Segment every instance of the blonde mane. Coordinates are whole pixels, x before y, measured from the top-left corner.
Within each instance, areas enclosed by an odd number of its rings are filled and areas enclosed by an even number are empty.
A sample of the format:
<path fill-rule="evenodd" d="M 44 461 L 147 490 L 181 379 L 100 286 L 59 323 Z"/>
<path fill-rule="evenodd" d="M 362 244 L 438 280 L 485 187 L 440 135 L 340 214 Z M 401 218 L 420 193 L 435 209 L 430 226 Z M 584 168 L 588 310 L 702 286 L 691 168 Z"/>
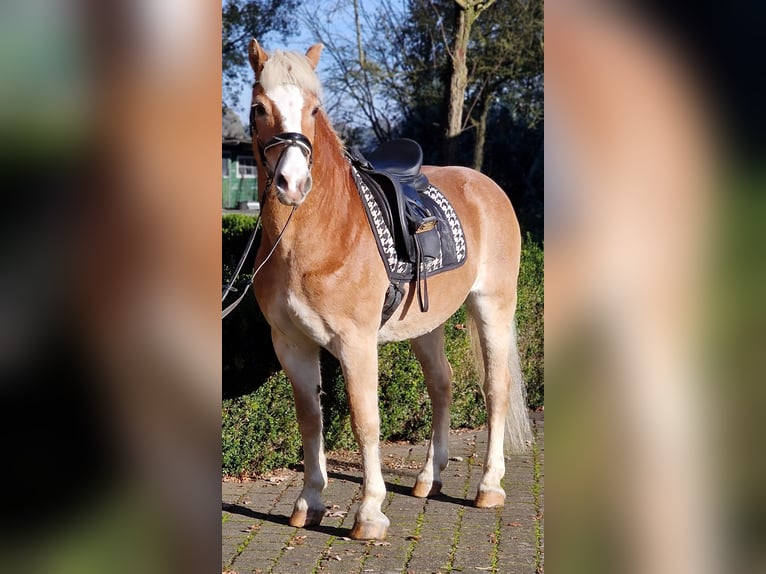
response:
<path fill-rule="evenodd" d="M 316 94 L 321 100 L 322 94 L 322 89 L 318 78 L 309 60 L 306 56 L 293 52 L 285 52 L 277 50 L 265 61 L 260 79 L 261 86 L 267 91 L 277 86 L 286 84 L 295 85 L 303 90 Z"/>

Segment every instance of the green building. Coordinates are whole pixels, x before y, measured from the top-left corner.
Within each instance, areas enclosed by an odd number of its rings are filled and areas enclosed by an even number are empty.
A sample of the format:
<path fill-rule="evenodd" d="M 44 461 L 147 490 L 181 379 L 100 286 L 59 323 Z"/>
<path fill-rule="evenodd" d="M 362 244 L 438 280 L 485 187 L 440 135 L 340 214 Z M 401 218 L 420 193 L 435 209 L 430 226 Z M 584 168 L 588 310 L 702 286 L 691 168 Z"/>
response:
<path fill-rule="evenodd" d="M 223 139 L 222 146 L 222 209 L 252 209 L 257 201 L 257 175 L 256 166 L 252 152 L 252 143 L 250 139 Z"/>

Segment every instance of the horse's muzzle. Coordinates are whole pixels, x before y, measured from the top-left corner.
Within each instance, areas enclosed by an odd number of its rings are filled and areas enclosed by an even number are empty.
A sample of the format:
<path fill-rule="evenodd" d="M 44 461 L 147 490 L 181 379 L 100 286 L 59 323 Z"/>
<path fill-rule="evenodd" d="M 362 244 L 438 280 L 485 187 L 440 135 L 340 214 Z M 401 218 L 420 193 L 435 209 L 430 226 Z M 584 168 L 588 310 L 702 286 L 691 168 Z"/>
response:
<path fill-rule="evenodd" d="M 290 185 L 285 177 L 281 174 L 277 174 L 274 180 L 274 184 L 277 198 L 282 204 L 292 207 L 297 207 L 303 202 L 311 189 L 313 182 L 310 172 L 303 181 L 299 182 L 294 185 Z"/>
<path fill-rule="evenodd" d="M 282 147 L 273 176 L 276 194 L 280 202 L 287 206 L 296 207 L 302 203 L 312 187 L 311 169 L 313 160 L 313 151 L 310 141 L 300 133 L 286 132 L 273 137 L 265 146 L 264 152 L 274 148 Z"/>

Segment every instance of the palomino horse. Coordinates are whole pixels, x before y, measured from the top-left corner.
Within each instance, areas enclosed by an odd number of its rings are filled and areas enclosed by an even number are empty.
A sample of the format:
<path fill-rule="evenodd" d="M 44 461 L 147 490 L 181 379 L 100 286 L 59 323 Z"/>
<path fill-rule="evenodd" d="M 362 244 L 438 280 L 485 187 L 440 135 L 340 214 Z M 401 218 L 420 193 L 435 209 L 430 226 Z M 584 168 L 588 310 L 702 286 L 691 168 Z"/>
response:
<path fill-rule="evenodd" d="M 415 355 L 422 366 L 433 409 L 433 429 L 427 459 L 411 492 L 419 498 L 440 493 L 442 471 L 446 468 L 452 371 L 444 353 L 444 323 L 465 301 L 484 377 L 483 389 L 488 409 L 489 440 L 484 469 L 475 500 L 476 507 L 503 506 L 506 494 L 499 484 L 504 475 L 504 433 L 507 425 L 511 448 L 520 452 L 527 445 L 530 433 L 515 337 L 514 319 L 521 242 L 519 226 L 513 209 L 503 190 L 481 173 L 462 167 L 423 167 L 423 172 L 449 199 L 463 224 L 468 258 L 461 267 L 429 278 L 430 306 L 425 313 L 414 302 L 414 288 L 406 288 L 402 304 L 381 327 L 381 312 L 389 282 L 341 143 L 320 104 L 321 86 L 315 72 L 322 46 L 314 44 L 305 55 L 278 51 L 270 56 L 252 39 L 247 52 L 256 77 L 252 96 L 253 144 L 259 170 L 263 231 L 256 266 L 274 249 L 255 281 L 254 290 L 261 309 L 271 326 L 274 349 L 292 385 L 304 451 L 304 484 L 288 522 L 299 527 L 319 524 L 326 512 L 321 495 L 327 483 L 320 399 L 320 347 L 329 350 L 341 363 L 350 404 L 352 429 L 361 451 L 364 471 L 362 498 L 350 536 L 355 539 L 384 539 L 390 522 L 380 509 L 386 493 L 380 465 L 377 344 L 410 339 Z"/>

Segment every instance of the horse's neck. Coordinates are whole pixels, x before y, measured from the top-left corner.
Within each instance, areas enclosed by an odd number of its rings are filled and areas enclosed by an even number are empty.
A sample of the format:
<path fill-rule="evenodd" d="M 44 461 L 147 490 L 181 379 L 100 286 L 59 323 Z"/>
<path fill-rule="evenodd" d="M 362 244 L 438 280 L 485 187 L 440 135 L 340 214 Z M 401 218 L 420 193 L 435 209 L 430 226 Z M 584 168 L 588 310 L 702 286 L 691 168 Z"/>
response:
<path fill-rule="evenodd" d="M 264 238 L 270 246 L 287 224 L 281 243 L 289 248 L 300 242 L 304 242 L 315 245 L 322 245 L 320 238 L 340 237 L 352 223 L 348 215 L 350 204 L 356 192 L 348 163 L 345 158 L 342 145 L 323 113 L 317 120 L 314 144 L 314 161 L 312 170 L 313 186 L 303 203 L 296 209 L 288 225 L 287 222 L 292 208 L 282 205 L 278 200 L 272 190 L 266 190 L 262 208 L 263 212 Z"/>

